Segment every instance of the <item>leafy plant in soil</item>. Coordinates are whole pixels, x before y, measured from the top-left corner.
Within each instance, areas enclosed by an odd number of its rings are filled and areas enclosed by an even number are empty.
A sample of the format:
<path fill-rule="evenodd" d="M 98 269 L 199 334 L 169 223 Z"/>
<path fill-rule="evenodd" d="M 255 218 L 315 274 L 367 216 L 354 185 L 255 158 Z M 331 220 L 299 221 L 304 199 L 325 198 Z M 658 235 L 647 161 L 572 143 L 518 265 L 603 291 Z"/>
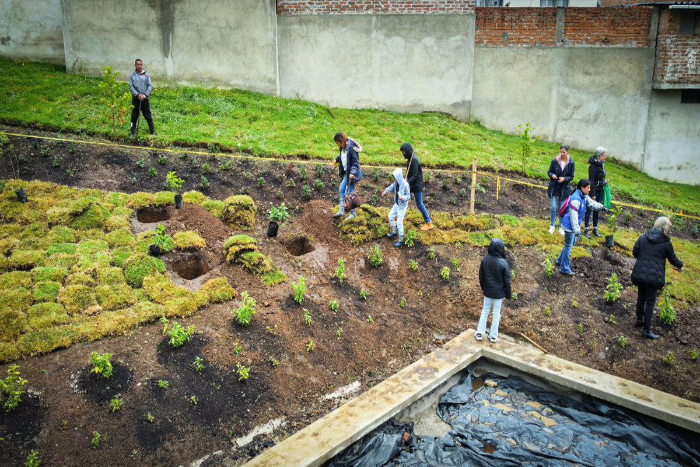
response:
<path fill-rule="evenodd" d="M 168 334 L 169 338 L 169 345 L 174 348 L 178 348 L 190 341 L 195 331 L 193 326 L 189 326 L 186 330 L 182 325 L 177 322 L 173 321 L 172 325 L 170 325 L 168 320 L 164 317 L 160 319 L 164 325 L 163 334 Z"/>
<path fill-rule="evenodd" d="M 94 431 L 92 436 L 91 445 L 93 449 L 97 449 L 99 446 L 101 438 L 101 434 L 99 432 L 95 431 Z"/>
<path fill-rule="evenodd" d="M 237 342 L 235 342 L 233 346 L 233 350 L 236 355 L 240 355 L 242 352 L 242 346 Z"/>
<path fill-rule="evenodd" d="M 619 281 L 616 273 L 612 273 L 612 274 L 608 280 L 608 283 L 604 294 L 606 303 L 611 304 L 615 302 L 620 298 L 620 294 L 622 290 L 622 285 Z"/>
<path fill-rule="evenodd" d="M 39 467 L 41 464 L 40 455 L 39 457 L 39 452 L 40 451 L 32 449 L 25 463 L 25 467 Z"/>
<path fill-rule="evenodd" d="M 162 252 L 167 252 L 172 251 L 175 247 L 175 241 L 170 236 L 165 233 L 165 228 L 159 223 L 152 238 L 153 245 L 155 245 Z"/>
<path fill-rule="evenodd" d="M 533 144 L 536 140 L 536 138 L 530 136 L 531 130 L 534 129 L 530 124 L 530 122 L 527 122 L 524 127 L 522 125 L 518 125 L 517 129 L 520 137 L 520 153 L 521 157 L 522 169 L 523 174 L 526 174 L 526 168 L 533 154 Z"/>
<path fill-rule="evenodd" d="M 343 329 L 341 328 L 339 328 L 336 333 L 337 339 L 342 339 L 343 333 Z"/>
<path fill-rule="evenodd" d="M 123 404 L 123 400 L 118 394 L 111 399 L 109 404 L 110 410 L 112 413 L 120 411 L 122 407 Z"/>
<path fill-rule="evenodd" d="M 241 306 L 233 313 L 237 322 L 241 325 L 246 327 L 251 323 L 252 317 L 256 312 L 255 310 L 256 302 L 254 298 L 249 296 L 247 292 L 243 291 L 241 295 Z"/>
<path fill-rule="evenodd" d="M 617 340 L 618 345 L 623 349 L 628 345 L 628 340 L 627 338 L 623 336 L 619 336 Z"/>
<path fill-rule="evenodd" d="M 249 368 L 244 366 L 237 362 L 236 366 L 236 370 L 239 378 L 239 382 L 247 381 L 249 378 L 249 374 L 250 370 Z"/>
<path fill-rule="evenodd" d="M 309 352 L 313 352 L 315 349 L 315 341 L 314 343 L 313 339 L 309 339 L 309 341 L 306 345 L 306 351 Z"/>
<path fill-rule="evenodd" d="M 337 312 L 339 308 L 339 304 L 336 300 L 332 300 L 329 304 L 331 311 L 336 312 Z"/>
<path fill-rule="evenodd" d="M 692 361 L 695 361 L 699 359 L 700 353 L 697 349 L 693 348 L 694 349 L 689 350 L 689 356 Z"/>
<path fill-rule="evenodd" d="M 285 203 L 283 203 L 278 207 L 273 205 L 269 211 L 269 217 L 271 222 L 276 222 L 281 225 L 285 223 L 288 220 L 289 216 Z"/>
<path fill-rule="evenodd" d="M 205 368 L 205 366 L 201 357 L 197 356 L 194 361 L 192 365 L 195 371 L 199 373 L 201 373 Z"/>
<path fill-rule="evenodd" d="M 114 71 L 111 66 L 101 68 L 101 80 L 98 85 L 101 94 L 100 98 L 100 102 L 106 106 L 108 119 L 111 121 L 112 131 L 112 137 L 115 138 L 117 126 L 123 125 L 125 121 L 128 110 L 128 102 L 130 102 L 130 96 L 128 92 L 121 92 L 122 85 L 117 78 L 122 74 L 118 71 Z"/>
<path fill-rule="evenodd" d="M 147 419 L 148 423 L 152 423 L 151 424 L 155 422 L 155 418 L 149 411 L 146 416 L 146 421 Z"/>
<path fill-rule="evenodd" d="M 408 268 L 409 270 L 414 272 L 417 271 L 418 267 L 418 263 L 414 260 L 409 260 L 408 264 Z"/>
<path fill-rule="evenodd" d="M 664 289 L 663 293 L 662 298 L 659 303 L 659 321 L 664 324 L 669 325 L 673 325 L 677 320 L 676 312 L 674 308 L 671 304 L 671 298 L 670 293 L 668 289 Z"/>
<path fill-rule="evenodd" d="M 359 293 L 360 298 L 363 300 L 367 300 L 368 296 L 368 292 L 364 289 L 361 289 Z"/>
<path fill-rule="evenodd" d="M 174 193 L 179 193 L 184 183 L 184 180 L 178 177 L 175 171 L 170 171 L 166 176 L 165 187 L 170 191 Z"/>
<path fill-rule="evenodd" d="M 434 260 L 436 257 L 436 251 L 434 247 L 432 245 L 427 251 L 427 255 L 429 259 Z"/>
<path fill-rule="evenodd" d="M 368 315 L 367 318 L 367 322 L 370 324 L 374 323 L 374 321 L 371 315 Z"/>
<path fill-rule="evenodd" d="M 308 185 L 303 185 L 302 190 L 302 195 L 304 200 L 310 200 L 311 198 L 311 187 Z"/>
<path fill-rule="evenodd" d="M 171 386 L 170 385 L 169 381 L 165 380 L 158 380 L 157 384 L 159 389 L 167 389 Z"/>
<path fill-rule="evenodd" d="M 305 277 L 301 276 L 296 284 L 294 283 L 291 284 L 293 292 L 294 301 L 300 305 L 302 304 L 306 291 Z"/>
<path fill-rule="evenodd" d="M 406 233 L 404 240 L 404 245 L 405 243 L 406 247 L 410 248 L 414 246 L 418 235 L 416 230 L 414 229 L 409 229 Z"/>
<path fill-rule="evenodd" d="M 338 280 L 339 284 L 342 284 L 346 277 L 346 262 L 345 258 L 339 258 L 338 261 L 338 267 L 336 270 L 336 276 Z"/>
<path fill-rule="evenodd" d="M 545 272 L 546 278 L 551 279 L 552 278 L 554 274 L 554 270 L 552 258 L 550 256 L 546 256 L 544 261 L 543 264 Z"/>
<path fill-rule="evenodd" d="M 93 368 L 92 367 L 91 373 L 95 373 L 99 377 L 106 379 L 109 379 L 112 375 L 113 367 L 111 362 L 112 354 L 107 353 L 101 354 L 96 353 L 98 352 L 92 352 L 90 357 Z"/>
<path fill-rule="evenodd" d="M 22 399 L 22 395 L 24 394 L 24 386 L 29 382 L 20 376 L 19 368 L 18 365 L 11 365 L 7 371 L 8 376 L 4 379 L 0 379 L 0 399 L 3 403 L 3 408 L 8 412 L 13 410 L 18 407 Z"/>
<path fill-rule="evenodd" d="M 279 366 L 279 360 L 271 356 L 268 359 L 268 360 L 274 369 L 275 368 Z"/>
<path fill-rule="evenodd" d="M 449 281 L 450 276 L 450 272 L 451 272 L 449 267 L 443 267 L 440 271 L 439 276 L 445 281 Z"/>
<path fill-rule="evenodd" d="M 307 325 L 311 325 L 312 323 L 312 318 L 310 313 L 309 310 L 308 310 L 304 308 L 303 310 L 304 316 L 304 323 Z"/>
<path fill-rule="evenodd" d="M 664 363 L 669 366 L 673 366 L 674 365 L 676 361 L 676 357 L 674 353 L 670 351 L 669 351 L 666 356 L 663 360 L 663 364 Z"/>
<path fill-rule="evenodd" d="M 370 249 L 367 257 L 373 267 L 378 267 L 382 265 L 383 261 L 382 252 L 380 246 L 375 244 Z"/>
<path fill-rule="evenodd" d="M 614 314 L 611 314 L 608 318 L 608 322 L 613 325 L 616 325 L 617 323 L 616 319 Z"/>

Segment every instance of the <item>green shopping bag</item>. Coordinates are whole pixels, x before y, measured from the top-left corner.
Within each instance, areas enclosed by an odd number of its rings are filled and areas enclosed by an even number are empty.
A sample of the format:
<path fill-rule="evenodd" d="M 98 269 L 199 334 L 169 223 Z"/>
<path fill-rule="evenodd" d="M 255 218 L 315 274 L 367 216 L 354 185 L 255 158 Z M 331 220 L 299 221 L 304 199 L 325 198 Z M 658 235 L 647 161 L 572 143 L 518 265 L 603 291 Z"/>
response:
<path fill-rule="evenodd" d="M 611 192 L 610 188 L 608 184 L 607 183 L 604 187 L 603 199 L 603 203 L 602 204 L 608 209 L 612 208 L 611 207 Z"/>

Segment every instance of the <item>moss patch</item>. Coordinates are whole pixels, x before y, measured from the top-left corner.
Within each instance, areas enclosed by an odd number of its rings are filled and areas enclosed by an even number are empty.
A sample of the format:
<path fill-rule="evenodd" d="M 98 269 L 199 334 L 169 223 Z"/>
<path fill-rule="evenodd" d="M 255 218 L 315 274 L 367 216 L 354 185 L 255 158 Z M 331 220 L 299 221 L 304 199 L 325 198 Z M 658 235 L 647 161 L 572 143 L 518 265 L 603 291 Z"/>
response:
<path fill-rule="evenodd" d="M 117 284 L 105 285 L 96 286 L 95 291 L 97 302 L 104 310 L 111 311 L 126 308 L 136 303 L 136 297 L 133 291 L 128 285 L 115 283 Z"/>
<path fill-rule="evenodd" d="M 174 193 L 169 191 L 163 191 L 155 193 L 154 204 L 157 207 L 162 207 L 167 206 L 174 205 Z"/>
<path fill-rule="evenodd" d="M 125 246 L 132 246 L 136 241 L 129 228 L 121 228 L 111 232 L 106 235 L 106 242 L 110 248 L 115 248 Z"/>
<path fill-rule="evenodd" d="M 231 286 L 227 278 L 216 278 L 208 281 L 200 287 L 199 292 L 206 295 L 210 303 L 221 303 L 233 299 L 236 295 L 236 291 Z"/>
<path fill-rule="evenodd" d="M 12 290 L 22 288 L 29 289 L 32 284 L 32 276 L 30 272 L 24 271 L 12 271 L 0 275 L 0 289 L 7 290 Z"/>
<path fill-rule="evenodd" d="M 53 302 L 57 299 L 61 285 L 61 284 L 57 282 L 47 281 L 37 282 L 34 286 L 32 290 L 32 296 L 35 302 Z"/>
<path fill-rule="evenodd" d="M 130 195 L 127 202 L 127 207 L 133 209 L 139 209 L 155 205 L 155 196 L 150 193 L 138 192 Z"/>
<path fill-rule="evenodd" d="M 133 287 L 142 287 L 144 278 L 152 274 L 163 273 L 165 272 L 165 266 L 161 260 L 142 254 L 136 254 L 129 258 L 125 263 L 125 276 L 127 283 Z"/>
<path fill-rule="evenodd" d="M 123 269 L 119 267 L 106 267 L 102 268 L 98 268 L 96 272 L 97 276 L 97 281 L 99 285 L 104 285 L 123 284 L 126 282 L 125 279 Z"/>
<path fill-rule="evenodd" d="M 44 265 L 45 253 L 39 250 L 15 250 L 8 259 L 8 264 L 9 268 L 17 270 L 30 270 L 35 267 Z"/>
<path fill-rule="evenodd" d="M 64 324 L 69 321 L 68 315 L 65 311 L 65 308 L 60 304 L 47 302 L 45 303 L 39 303 L 31 306 L 28 311 L 28 327 L 32 330 L 37 330 Z"/>
<path fill-rule="evenodd" d="M 224 208 L 220 218 L 231 227 L 238 230 L 247 230 L 252 229 L 254 225 L 257 208 L 251 197 L 246 195 L 235 195 L 226 199 L 224 203 Z"/>
<path fill-rule="evenodd" d="M 196 232 L 192 231 L 176 232 L 173 237 L 176 245 L 176 248 L 180 250 L 197 250 L 202 249 L 206 247 L 206 243 L 204 239 Z"/>
<path fill-rule="evenodd" d="M 95 289 L 86 285 L 79 285 L 68 285 L 61 289 L 58 299 L 59 303 L 63 305 L 68 313 L 72 315 L 85 312 L 85 310 L 92 306 L 97 305 L 97 301 L 95 295 Z"/>

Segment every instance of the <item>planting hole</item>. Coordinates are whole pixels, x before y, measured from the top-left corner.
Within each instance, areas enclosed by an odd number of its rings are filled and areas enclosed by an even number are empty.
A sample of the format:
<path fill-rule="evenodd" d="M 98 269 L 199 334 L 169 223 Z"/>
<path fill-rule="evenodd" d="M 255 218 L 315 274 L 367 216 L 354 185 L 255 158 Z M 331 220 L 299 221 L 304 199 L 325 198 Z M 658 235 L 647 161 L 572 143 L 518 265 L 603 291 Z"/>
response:
<path fill-rule="evenodd" d="M 188 280 L 192 280 L 207 273 L 210 269 L 204 262 L 199 254 L 184 254 L 168 260 L 168 263 L 173 271 L 182 278 Z"/>
<path fill-rule="evenodd" d="M 136 217 L 139 222 L 146 223 L 153 223 L 157 222 L 164 221 L 170 218 L 170 215 L 168 211 L 165 207 L 148 207 L 137 210 Z"/>
<path fill-rule="evenodd" d="M 297 256 L 301 256 L 311 252 L 315 250 L 310 240 L 306 237 L 299 237 L 283 242 L 283 243 L 286 248 L 292 255 Z"/>

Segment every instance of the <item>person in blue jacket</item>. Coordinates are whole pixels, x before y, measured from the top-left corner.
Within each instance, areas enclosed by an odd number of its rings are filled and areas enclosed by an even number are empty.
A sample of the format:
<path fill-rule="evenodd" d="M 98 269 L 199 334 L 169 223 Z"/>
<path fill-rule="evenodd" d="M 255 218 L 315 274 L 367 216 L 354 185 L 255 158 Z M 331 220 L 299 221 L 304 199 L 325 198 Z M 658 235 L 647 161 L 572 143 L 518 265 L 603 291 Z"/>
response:
<path fill-rule="evenodd" d="M 403 245 L 404 239 L 404 221 L 410 197 L 410 189 L 409 184 L 403 179 L 402 169 L 398 168 L 392 172 L 394 180 L 381 194 L 382 197 L 389 193 L 394 193 L 394 204 L 388 215 L 388 219 L 391 226 L 392 230 L 386 237 L 390 238 L 398 237 L 394 247 L 399 247 Z"/>
<path fill-rule="evenodd" d="M 355 187 L 362 177 L 358 153 L 363 150 L 357 143 L 347 137 L 344 133 L 339 132 L 334 135 L 334 140 L 339 149 L 339 155 L 335 158 L 335 163 L 339 168 L 339 174 L 342 179 L 339 189 L 339 210 L 333 217 L 337 218 L 345 215 L 345 195 L 354 192 Z M 353 219 L 356 215 L 356 209 L 352 209 L 350 213 L 344 220 Z"/>
<path fill-rule="evenodd" d="M 569 155 L 569 146 L 565 144 L 561 144 L 560 149 L 560 153 L 551 161 L 549 169 L 547 173 L 549 178 L 548 195 L 550 202 L 550 222 L 549 233 L 553 234 L 555 230 L 555 222 L 558 216 L 558 209 L 570 194 L 570 183 L 573 179 L 575 175 L 575 164 Z M 560 232 L 563 236 L 565 231 L 561 227 L 561 220 L 560 222 Z"/>
<path fill-rule="evenodd" d="M 567 211 L 561 221 L 561 225 L 565 232 L 565 242 L 563 250 L 555 261 L 560 268 L 560 273 L 570 276 L 574 275 L 570 267 L 570 254 L 572 248 L 581 234 L 581 224 L 588 209 L 608 212 L 610 211 L 601 204 L 593 200 L 589 195 L 591 184 L 587 179 L 582 179 L 578 182 L 576 191 L 570 196 Z"/>

